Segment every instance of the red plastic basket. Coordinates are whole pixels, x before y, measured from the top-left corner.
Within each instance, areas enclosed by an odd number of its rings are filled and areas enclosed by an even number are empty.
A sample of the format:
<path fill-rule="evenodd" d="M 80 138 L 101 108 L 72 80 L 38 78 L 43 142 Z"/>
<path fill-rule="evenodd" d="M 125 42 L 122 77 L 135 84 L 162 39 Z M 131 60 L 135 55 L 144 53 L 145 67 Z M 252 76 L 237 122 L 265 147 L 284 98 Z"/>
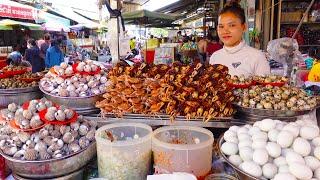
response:
<path fill-rule="evenodd" d="M 25 129 L 21 129 L 16 123 L 16 120 L 11 120 L 10 123 L 9 123 L 12 128 L 26 132 L 33 132 L 44 127 L 46 124 L 45 123 L 40 126 L 36 128 Z"/>
<path fill-rule="evenodd" d="M 259 82 L 259 84 L 265 86 L 269 85 L 273 86 L 280 87 L 284 86 L 286 83 L 287 82 L 273 82 L 267 83 L 263 82 Z"/>

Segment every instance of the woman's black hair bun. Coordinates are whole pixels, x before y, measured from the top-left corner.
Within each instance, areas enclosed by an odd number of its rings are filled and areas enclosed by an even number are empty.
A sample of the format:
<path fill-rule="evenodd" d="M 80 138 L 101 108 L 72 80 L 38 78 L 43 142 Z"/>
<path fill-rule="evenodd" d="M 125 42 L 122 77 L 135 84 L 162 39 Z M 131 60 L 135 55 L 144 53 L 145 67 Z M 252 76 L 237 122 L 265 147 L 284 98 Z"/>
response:
<path fill-rule="evenodd" d="M 227 13 L 229 12 L 234 14 L 239 18 L 240 18 L 242 24 L 246 22 L 246 18 L 244 10 L 240 5 L 238 2 L 239 1 L 234 0 L 236 1 L 231 1 L 227 3 L 226 4 L 219 14 L 219 16 L 222 14 Z"/>
<path fill-rule="evenodd" d="M 241 8 L 240 3 L 239 5 L 238 1 L 231 1 L 227 3 L 226 2 L 225 8 L 228 7 L 232 7 Z"/>

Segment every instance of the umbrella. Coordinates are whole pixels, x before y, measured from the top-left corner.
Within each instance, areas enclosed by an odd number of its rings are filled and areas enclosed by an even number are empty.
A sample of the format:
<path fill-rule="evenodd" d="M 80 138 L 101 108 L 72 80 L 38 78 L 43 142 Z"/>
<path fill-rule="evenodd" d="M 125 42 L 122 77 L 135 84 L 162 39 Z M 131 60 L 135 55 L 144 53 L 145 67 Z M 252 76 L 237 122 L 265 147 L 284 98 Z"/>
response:
<path fill-rule="evenodd" d="M 11 26 L 1 25 L 0 26 L 0 30 L 13 30 L 13 28 Z"/>
<path fill-rule="evenodd" d="M 136 24 L 143 25 L 146 27 L 168 27 L 175 26 L 171 23 L 174 21 L 179 17 L 176 15 L 162 13 L 149 11 L 147 10 L 139 10 L 137 11 L 136 11 L 125 13 L 122 14 L 124 21 L 128 24 Z"/>
<path fill-rule="evenodd" d="M 54 21 L 49 21 L 51 22 L 47 22 L 41 25 L 43 30 L 50 31 L 54 31 L 58 32 L 62 31 L 66 32 L 70 32 L 70 28 L 64 25 Z"/>
<path fill-rule="evenodd" d="M 5 19 L 0 21 L 0 26 L 4 27 L 5 28 L 11 27 L 12 30 L 12 26 L 18 26 L 18 25 L 26 27 L 30 29 L 31 30 L 41 30 L 41 26 L 37 24 L 30 23 L 17 21 L 9 19 Z M 6 29 L 9 30 L 11 29 Z"/>

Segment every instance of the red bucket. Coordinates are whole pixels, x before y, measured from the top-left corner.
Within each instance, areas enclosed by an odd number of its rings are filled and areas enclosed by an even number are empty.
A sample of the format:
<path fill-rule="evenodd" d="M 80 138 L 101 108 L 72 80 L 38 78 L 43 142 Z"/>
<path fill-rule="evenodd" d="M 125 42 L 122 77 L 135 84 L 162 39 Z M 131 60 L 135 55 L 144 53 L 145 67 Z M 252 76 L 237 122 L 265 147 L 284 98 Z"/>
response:
<path fill-rule="evenodd" d="M 155 50 L 149 50 L 145 51 L 144 49 L 143 53 L 145 61 L 147 64 L 152 64 L 154 62 Z"/>

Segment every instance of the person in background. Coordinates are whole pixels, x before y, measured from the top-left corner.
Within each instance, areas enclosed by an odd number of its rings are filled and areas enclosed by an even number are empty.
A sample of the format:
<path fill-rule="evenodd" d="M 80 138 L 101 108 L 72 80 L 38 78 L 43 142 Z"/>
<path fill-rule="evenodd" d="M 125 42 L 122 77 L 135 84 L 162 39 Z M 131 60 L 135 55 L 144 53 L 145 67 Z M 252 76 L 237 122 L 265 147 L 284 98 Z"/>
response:
<path fill-rule="evenodd" d="M 64 61 L 64 55 L 60 48 L 61 41 L 57 40 L 53 40 L 51 43 L 51 46 L 47 49 L 45 61 L 45 66 L 46 68 L 50 68 L 56 65 L 58 65 L 62 62 Z"/>
<path fill-rule="evenodd" d="M 242 37 L 245 32 L 247 28 L 245 13 L 238 3 L 233 2 L 224 7 L 220 13 L 218 19 L 218 25 L 217 29 L 218 35 L 221 40 L 224 44 L 223 48 L 213 53 L 210 59 L 210 64 L 221 64 L 227 66 L 229 69 L 229 74 L 238 76 L 242 75 L 246 76 L 262 75 L 266 75 L 270 74 L 270 67 L 268 62 L 263 52 L 251 47 L 246 44 Z"/>
<path fill-rule="evenodd" d="M 21 63 L 22 59 L 22 54 L 18 51 L 20 50 L 20 46 L 17 44 L 18 45 L 14 45 L 13 48 L 13 52 L 12 52 L 8 55 L 6 63 L 9 65 L 11 64 L 14 65 L 19 65 Z"/>
<path fill-rule="evenodd" d="M 135 49 L 136 45 L 136 37 L 132 37 L 134 38 L 131 38 L 129 42 L 130 46 L 130 50 L 131 50 Z"/>
<path fill-rule="evenodd" d="M 32 73 L 34 73 L 42 71 L 45 69 L 44 64 L 42 61 L 41 63 L 42 59 L 40 57 L 40 51 L 35 40 L 34 39 L 30 39 L 27 41 L 27 45 L 28 49 L 26 49 L 24 59 L 30 63 L 32 67 Z"/>
<path fill-rule="evenodd" d="M 45 65 L 45 61 L 47 49 L 50 47 L 50 34 L 45 34 L 43 40 L 44 38 L 44 42 L 41 43 L 39 49 L 40 47 L 40 57 L 42 61 L 44 67 Z"/>
<path fill-rule="evenodd" d="M 202 38 L 198 43 L 198 51 L 200 59 L 200 61 L 203 65 L 206 61 L 207 55 L 207 52 L 208 40 L 206 36 Z"/>
<path fill-rule="evenodd" d="M 208 37 L 208 41 L 207 50 L 206 50 L 209 57 L 215 52 L 223 48 L 223 46 L 219 43 L 219 39 L 218 36 L 214 36 L 210 35 Z"/>
<path fill-rule="evenodd" d="M 182 32 L 180 31 L 177 32 L 176 42 L 179 43 L 183 43 L 183 39 Z"/>

